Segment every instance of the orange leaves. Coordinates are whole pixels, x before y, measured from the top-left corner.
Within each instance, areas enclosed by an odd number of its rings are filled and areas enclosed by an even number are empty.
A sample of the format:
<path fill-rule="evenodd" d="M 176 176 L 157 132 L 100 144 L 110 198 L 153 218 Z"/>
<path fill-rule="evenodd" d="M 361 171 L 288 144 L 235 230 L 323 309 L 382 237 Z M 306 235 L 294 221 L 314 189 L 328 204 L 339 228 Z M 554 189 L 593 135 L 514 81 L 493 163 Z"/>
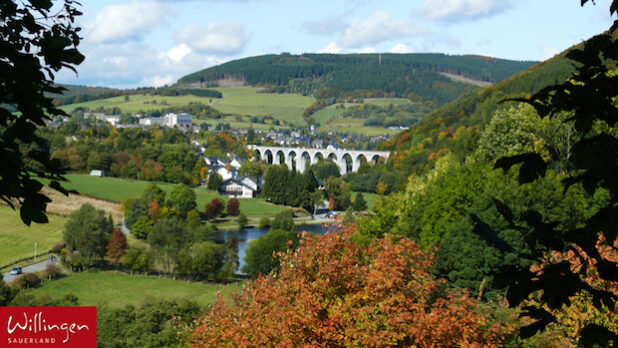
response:
<path fill-rule="evenodd" d="M 477 301 L 459 293 L 450 294 L 447 298 L 435 300 L 439 282 L 431 273 L 433 255 L 420 249 L 413 241 L 402 239 L 396 241 L 389 237 L 373 241 L 366 247 L 354 241 L 355 228 L 344 228 L 339 231 L 322 236 L 304 237 L 297 249 L 280 255 L 282 268 L 278 275 L 262 277 L 251 283 L 228 304 L 219 299 L 201 320 L 189 341 L 195 346 L 264 346 L 305 347 L 350 346 L 442 346 L 465 345 L 498 346 L 506 334 L 514 333 L 515 327 L 497 323 L 489 314 L 483 314 Z"/>
<path fill-rule="evenodd" d="M 160 208 L 158 202 L 155 200 L 148 202 L 148 212 L 153 222 L 155 222 L 159 219 L 160 215 Z"/>

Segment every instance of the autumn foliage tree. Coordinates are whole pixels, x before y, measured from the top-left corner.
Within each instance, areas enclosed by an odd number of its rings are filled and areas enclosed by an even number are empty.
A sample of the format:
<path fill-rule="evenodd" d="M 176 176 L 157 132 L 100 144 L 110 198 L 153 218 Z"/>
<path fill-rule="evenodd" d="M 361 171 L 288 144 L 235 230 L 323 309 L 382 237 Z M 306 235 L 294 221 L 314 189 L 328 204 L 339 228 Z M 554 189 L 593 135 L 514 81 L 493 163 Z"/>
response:
<path fill-rule="evenodd" d="M 285 347 L 398 346 L 499 346 L 516 331 L 512 318 L 497 318 L 475 299 L 458 292 L 442 293 L 441 281 L 431 274 L 433 256 L 408 239 L 375 239 L 366 246 L 354 240 L 354 228 L 350 227 L 335 233 L 302 239 L 298 250 L 280 253 L 281 269 L 278 275 L 259 277 L 228 303 L 220 296 L 206 315 L 201 318 L 188 341 L 195 346 L 281 346 Z"/>
<path fill-rule="evenodd" d="M 236 198 L 232 198 L 228 201 L 226 209 L 228 215 L 233 216 L 238 216 L 240 213 L 239 207 L 240 205 L 239 200 Z"/>
<path fill-rule="evenodd" d="M 223 213 L 224 205 L 224 204 L 220 198 L 214 197 L 205 207 L 205 212 L 204 214 L 206 218 L 211 219 L 215 218 Z"/>
<path fill-rule="evenodd" d="M 128 248 L 128 244 L 125 236 L 119 228 L 115 228 L 113 232 L 109 242 L 107 246 L 107 250 L 106 257 L 112 265 L 118 266 L 120 263 L 123 256 L 125 255 Z"/>

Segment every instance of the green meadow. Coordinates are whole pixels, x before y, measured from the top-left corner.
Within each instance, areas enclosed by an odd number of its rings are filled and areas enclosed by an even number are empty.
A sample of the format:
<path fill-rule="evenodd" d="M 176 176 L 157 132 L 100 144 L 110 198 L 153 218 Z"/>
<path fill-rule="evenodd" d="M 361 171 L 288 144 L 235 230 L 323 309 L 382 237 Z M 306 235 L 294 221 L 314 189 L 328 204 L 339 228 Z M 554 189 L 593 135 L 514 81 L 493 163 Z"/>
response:
<path fill-rule="evenodd" d="M 389 128 L 378 128 L 363 126 L 355 126 L 351 127 L 347 126 L 337 126 L 330 125 L 328 126 L 324 126 L 320 127 L 320 130 L 327 131 L 331 131 L 347 133 L 352 134 L 360 134 L 369 136 L 384 135 L 389 135 L 387 134 L 393 135 L 398 134 L 402 131 L 387 129 Z"/>
<path fill-rule="evenodd" d="M 414 103 L 408 99 L 404 98 L 367 98 L 362 101 L 366 104 L 370 104 L 379 106 L 384 107 L 389 105 L 390 104 L 397 106 L 410 104 Z"/>
<path fill-rule="evenodd" d="M 146 111 L 158 109 L 163 109 L 168 107 L 188 105 L 190 103 L 200 103 L 208 105 L 213 98 L 192 96 L 193 95 L 181 96 L 159 96 L 141 95 L 130 95 L 128 101 L 125 101 L 125 96 L 120 96 L 106 99 L 96 100 L 62 106 L 59 108 L 67 112 L 71 112 L 79 107 L 87 107 L 91 109 L 95 109 L 101 107 L 108 108 L 112 108 L 116 107 L 120 108 L 123 112 L 136 113 L 141 110 Z M 156 101 L 156 104 L 151 102 Z"/>
<path fill-rule="evenodd" d="M 58 298 L 71 293 L 78 297 L 80 306 L 89 306 L 106 304 L 110 306 L 117 307 L 130 304 L 137 305 L 147 298 L 172 299 L 188 299 L 193 300 L 204 306 L 214 302 L 219 291 L 224 296 L 231 291 L 241 289 L 243 283 L 238 283 L 227 285 L 198 283 L 151 276 L 131 275 L 108 271 L 104 272 L 88 272 L 74 273 L 66 277 L 44 283 L 42 287 L 25 291 L 35 295 L 49 294 L 53 298 Z"/>
<path fill-rule="evenodd" d="M 317 123 L 321 125 L 323 125 L 329 120 L 337 116 L 342 113 L 346 109 L 340 109 L 334 108 L 330 106 L 326 108 L 318 111 L 313 114 L 312 116 Z"/>
<path fill-rule="evenodd" d="M 62 240 L 62 231 L 67 220 L 66 218 L 49 215 L 49 223 L 45 224 L 40 224 L 32 223 L 30 227 L 26 226 L 22 221 L 20 217 L 19 212 L 4 206 L 0 206 L 0 268 L 17 260 L 34 256 L 35 241 L 37 245 L 38 254 L 46 252 L 50 249 L 58 242 Z"/>
<path fill-rule="evenodd" d="M 259 88 L 243 87 L 231 87 L 227 88 L 212 88 L 222 93 L 224 97 L 211 106 L 224 113 L 257 116 L 271 115 L 275 118 L 281 121 L 285 120 L 288 124 L 292 123 L 300 125 L 305 123 L 302 115 L 304 110 L 316 100 L 314 98 L 297 94 L 282 94 L 258 93 Z"/>
<path fill-rule="evenodd" d="M 77 174 L 67 174 L 66 177 L 70 181 L 62 185 L 68 189 L 73 189 L 79 192 L 79 193 L 120 203 L 127 198 L 133 198 L 141 196 L 144 190 L 151 182 L 137 180 L 106 177 L 103 178 Z M 239 199 L 240 203 L 240 210 L 247 215 L 272 215 L 287 208 L 278 206 L 269 203 L 262 199 L 256 198 L 251 199 Z M 201 187 L 193 188 L 196 193 L 196 201 L 198 211 L 204 211 L 205 205 L 215 197 L 221 197 L 217 192 Z M 169 194 L 175 184 L 160 182 L 154 182 L 164 191 Z"/>

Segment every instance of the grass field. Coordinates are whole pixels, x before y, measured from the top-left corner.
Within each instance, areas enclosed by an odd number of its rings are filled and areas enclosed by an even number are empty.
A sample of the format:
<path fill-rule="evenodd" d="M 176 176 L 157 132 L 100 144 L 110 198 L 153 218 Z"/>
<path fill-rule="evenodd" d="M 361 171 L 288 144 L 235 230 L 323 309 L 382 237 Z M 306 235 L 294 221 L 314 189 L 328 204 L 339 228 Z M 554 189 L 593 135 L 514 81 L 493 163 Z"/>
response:
<path fill-rule="evenodd" d="M 363 123 L 365 122 L 365 119 L 349 117 L 339 117 L 341 118 L 336 118 L 332 120 L 331 121 L 329 125 L 329 126 L 348 127 L 363 127 Z"/>
<path fill-rule="evenodd" d="M 62 231 L 67 220 L 66 218 L 49 215 L 49 223 L 45 224 L 38 224 L 34 223 L 29 227 L 24 224 L 20 218 L 19 211 L 15 211 L 7 207 L 0 206 L 0 267 L 22 258 L 34 256 L 34 247 L 36 241 L 38 253 L 42 253 L 46 252 L 58 242 L 62 239 Z"/>
<path fill-rule="evenodd" d="M 198 102 L 206 105 L 210 104 L 211 97 L 198 97 L 190 95 L 186 96 L 168 96 L 164 97 L 158 96 L 130 95 L 129 101 L 125 101 L 123 96 L 115 97 L 106 99 L 96 100 L 80 103 L 62 106 L 59 108 L 69 113 L 79 107 L 87 107 L 91 109 L 95 109 L 101 107 L 109 108 L 118 107 L 124 112 L 135 113 L 141 110 L 147 111 L 157 109 L 162 109 L 167 107 L 188 105 L 190 103 L 196 103 Z M 167 103 L 164 105 L 160 104 L 163 102 Z M 156 100 L 156 104 L 151 103 Z M 150 104 L 144 104 L 144 102 L 148 102 Z"/>
<path fill-rule="evenodd" d="M 140 197 L 144 190 L 151 182 L 136 180 L 105 177 L 105 178 L 94 177 L 86 175 L 74 174 L 65 175 L 70 182 L 62 185 L 69 189 L 75 189 L 80 193 L 121 203 L 126 198 Z M 240 199 L 240 210 L 247 215 L 272 215 L 287 208 L 278 206 L 266 202 L 262 199 L 255 198 L 253 199 Z M 200 187 L 195 187 L 197 209 L 202 212 L 206 204 L 213 198 L 219 196 L 217 192 Z M 158 186 L 169 194 L 175 184 L 168 183 L 156 182 Z"/>
<path fill-rule="evenodd" d="M 392 104 L 395 106 L 411 104 L 413 103 L 409 99 L 403 98 L 367 98 L 363 100 L 365 104 L 371 104 L 384 107 L 385 106 L 389 106 L 387 105 Z"/>
<path fill-rule="evenodd" d="M 220 123 L 229 123 L 232 129 L 248 129 L 251 127 L 256 130 L 259 130 L 263 132 L 268 132 L 272 128 L 277 130 L 288 129 L 291 127 L 283 126 L 278 126 L 270 124 L 266 124 L 245 122 L 225 119 L 223 120 L 214 120 L 210 119 L 204 120 L 200 120 L 194 119 L 194 123 L 198 124 L 205 123 L 209 124 L 211 126 L 215 126 Z"/>
<path fill-rule="evenodd" d="M 376 204 L 378 196 L 377 194 L 363 192 L 363 197 L 367 203 L 367 209 L 368 211 L 372 211 Z M 356 192 L 352 194 L 352 198 L 356 197 Z"/>
<path fill-rule="evenodd" d="M 322 126 L 319 130 L 326 131 L 331 131 L 342 132 L 352 134 L 360 134 L 370 136 L 389 134 L 393 135 L 395 134 L 399 134 L 401 131 L 384 128 L 377 128 L 361 126 L 352 127 L 336 126 Z"/>
<path fill-rule="evenodd" d="M 324 109 L 315 112 L 312 116 L 318 124 L 323 125 L 324 125 L 326 121 L 327 121 L 337 116 L 342 113 L 346 109 L 338 109 L 329 107 Z"/>
<path fill-rule="evenodd" d="M 233 88 L 211 88 L 223 93 L 223 99 L 217 101 L 212 107 L 222 112 L 227 113 L 256 116 L 271 115 L 275 118 L 299 125 L 304 124 L 304 120 L 302 114 L 305 109 L 314 102 L 314 98 L 310 97 L 306 97 L 299 94 L 281 94 L 257 93 L 258 88 L 242 87 Z"/>
<path fill-rule="evenodd" d="M 150 276 L 131 275 L 108 272 L 93 273 L 89 272 L 74 273 L 64 278 L 44 283 L 42 287 L 28 291 L 36 295 L 48 294 L 55 299 L 71 293 L 78 297 L 80 306 L 99 305 L 105 303 L 111 306 L 121 306 L 129 304 L 137 305 L 147 298 L 176 299 L 191 299 L 203 306 L 214 302 L 219 291 L 223 294 L 227 294 L 232 290 L 237 290 L 243 286 L 239 283 L 226 286 L 215 284 L 208 284 L 188 282 Z"/>

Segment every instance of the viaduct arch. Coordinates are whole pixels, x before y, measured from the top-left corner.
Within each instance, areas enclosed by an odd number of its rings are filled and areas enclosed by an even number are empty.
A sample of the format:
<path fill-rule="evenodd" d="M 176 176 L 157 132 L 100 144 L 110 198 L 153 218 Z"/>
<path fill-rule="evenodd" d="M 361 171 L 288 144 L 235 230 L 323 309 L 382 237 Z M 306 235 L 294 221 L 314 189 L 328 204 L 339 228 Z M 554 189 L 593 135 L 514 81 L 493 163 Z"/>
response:
<path fill-rule="evenodd" d="M 378 159 L 381 157 L 387 160 L 391 153 L 387 151 L 375 151 L 332 149 L 306 148 L 280 147 L 248 145 L 247 147 L 262 160 L 266 160 L 267 163 L 276 165 L 284 163 L 290 168 L 294 168 L 298 171 L 302 173 L 306 170 L 306 163 L 315 164 L 320 159 L 330 158 L 338 165 L 341 175 L 347 174 L 347 162 L 350 158 L 352 163 L 351 172 L 356 172 L 359 168 L 363 157 L 369 162 L 377 163 Z"/>

